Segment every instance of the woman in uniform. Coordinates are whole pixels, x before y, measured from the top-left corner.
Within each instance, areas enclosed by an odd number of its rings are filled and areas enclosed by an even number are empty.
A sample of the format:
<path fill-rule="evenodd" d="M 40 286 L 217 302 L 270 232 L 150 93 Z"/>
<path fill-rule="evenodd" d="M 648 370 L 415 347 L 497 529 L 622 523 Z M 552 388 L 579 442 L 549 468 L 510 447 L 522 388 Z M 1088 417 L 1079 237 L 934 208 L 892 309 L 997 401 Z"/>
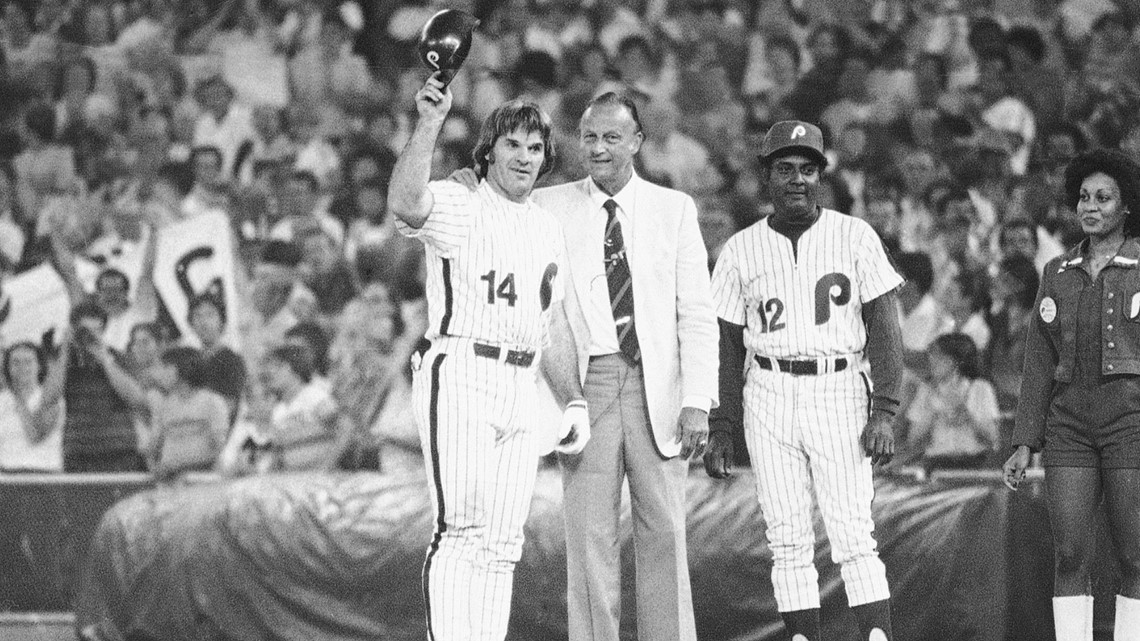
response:
<path fill-rule="evenodd" d="M 1115 640 L 1140 641 L 1140 237 L 1140 166 L 1120 152 L 1101 149 L 1083 153 L 1072 161 L 1065 171 L 1065 198 L 1077 217 L 1085 237 L 1076 247 L 1049 262 L 1044 271 L 1028 335 L 1021 390 L 1012 440 L 1014 451 L 1003 467 L 1005 484 L 1016 490 L 1035 451 L 1043 451 L 1046 493 L 1054 541 L 1054 618 L 1057 641 L 1093 641 L 1090 572 L 1094 562 L 1096 512 L 1103 498 L 1120 565 L 1121 585 L 1116 601 Z"/>

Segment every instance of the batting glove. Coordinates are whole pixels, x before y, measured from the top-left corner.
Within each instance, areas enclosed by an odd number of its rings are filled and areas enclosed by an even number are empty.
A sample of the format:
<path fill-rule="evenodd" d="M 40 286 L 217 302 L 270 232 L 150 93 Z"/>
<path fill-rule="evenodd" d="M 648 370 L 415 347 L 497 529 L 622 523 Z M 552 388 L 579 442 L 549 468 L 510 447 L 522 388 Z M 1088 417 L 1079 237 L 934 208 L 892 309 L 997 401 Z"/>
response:
<path fill-rule="evenodd" d="M 559 444 L 555 447 L 555 451 L 562 454 L 573 456 L 582 452 L 591 436 L 587 403 L 583 400 L 576 400 L 568 403 L 564 411 L 559 434 L 561 438 Z"/>

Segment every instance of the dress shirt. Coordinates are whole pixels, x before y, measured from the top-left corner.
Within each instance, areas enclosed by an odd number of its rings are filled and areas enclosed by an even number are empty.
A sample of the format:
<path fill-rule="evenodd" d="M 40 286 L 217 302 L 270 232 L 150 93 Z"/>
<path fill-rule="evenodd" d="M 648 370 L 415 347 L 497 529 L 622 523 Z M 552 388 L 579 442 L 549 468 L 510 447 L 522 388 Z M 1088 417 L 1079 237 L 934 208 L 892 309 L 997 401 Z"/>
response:
<path fill-rule="evenodd" d="M 634 228 L 636 223 L 632 214 L 636 205 L 636 192 L 632 180 L 615 195 L 609 196 L 591 180 L 589 189 L 592 205 L 585 222 L 589 230 L 589 242 L 599 250 L 599 260 L 595 261 L 585 270 L 589 284 L 588 294 L 581 302 L 590 335 L 589 354 L 595 356 L 619 353 L 620 349 L 612 308 L 602 249 L 605 239 L 605 231 L 608 215 L 603 206 L 606 201 L 612 199 L 618 204 L 616 216 L 622 230 L 625 251 L 631 267 L 637 261 L 634 240 Z M 687 396 L 682 399 L 682 406 L 709 411 L 712 399 L 699 396 Z M 635 329 L 639 323 L 650 323 L 651 319 L 640 318 L 634 315 Z M 634 292 L 635 306 L 638 293 L 635 287 Z"/>

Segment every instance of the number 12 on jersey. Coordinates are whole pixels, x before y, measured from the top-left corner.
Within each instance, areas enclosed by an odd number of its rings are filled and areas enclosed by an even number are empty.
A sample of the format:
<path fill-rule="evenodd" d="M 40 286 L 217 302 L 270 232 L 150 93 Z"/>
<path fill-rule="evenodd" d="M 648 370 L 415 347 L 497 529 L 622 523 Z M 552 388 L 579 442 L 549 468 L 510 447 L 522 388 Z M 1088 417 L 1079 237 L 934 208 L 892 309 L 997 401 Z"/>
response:
<path fill-rule="evenodd" d="M 508 273 L 496 287 L 497 275 L 495 270 L 490 270 L 489 272 L 481 276 L 480 280 L 487 282 L 487 286 L 488 296 L 487 300 L 488 304 L 494 304 L 497 298 L 501 298 L 507 301 L 508 306 L 515 306 L 517 295 L 515 289 L 515 276 L 513 272 Z"/>
<path fill-rule="evenodd" d="M 786 323 L 781 318 L 784 311 L 784 304 L 782 300 L 778 298 L 772 298 L 763 301 L 757 306 L 757 310 L 760 322 L 760 332 L 765 333 L 777 331 L 786 327 Z"/>

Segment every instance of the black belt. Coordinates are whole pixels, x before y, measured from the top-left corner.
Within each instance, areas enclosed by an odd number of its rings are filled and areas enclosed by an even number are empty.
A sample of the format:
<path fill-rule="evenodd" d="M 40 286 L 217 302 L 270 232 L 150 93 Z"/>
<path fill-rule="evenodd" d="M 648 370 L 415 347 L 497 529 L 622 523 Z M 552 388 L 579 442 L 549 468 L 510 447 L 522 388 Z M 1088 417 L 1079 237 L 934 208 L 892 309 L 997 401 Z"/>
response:
<path fill-rule="evenodd" d="M 507 364 L 523 367 L 529 367 L 533 362 L 535 358 L 535 352 L 531 351 L 507 350 L 503 359 L 503 349 L 497 346 L 476 342 L 473 346 L 475 356 L 487 358 L 503 362 Z"/>
<path fill-rule="evenodd" d="M 820 362 L 816 360 L 798 360 L 776 359 L 755 354 L 755 359 L 762 369 L 779 371 L 796 375 L 815 375 L 828 372 L 826 366 L 823 372 L 819 371 Z M 835 372 L 843 371 L 847 366 L 847 358 L 834 358 L 833 365 L 830 371 Z"/>

